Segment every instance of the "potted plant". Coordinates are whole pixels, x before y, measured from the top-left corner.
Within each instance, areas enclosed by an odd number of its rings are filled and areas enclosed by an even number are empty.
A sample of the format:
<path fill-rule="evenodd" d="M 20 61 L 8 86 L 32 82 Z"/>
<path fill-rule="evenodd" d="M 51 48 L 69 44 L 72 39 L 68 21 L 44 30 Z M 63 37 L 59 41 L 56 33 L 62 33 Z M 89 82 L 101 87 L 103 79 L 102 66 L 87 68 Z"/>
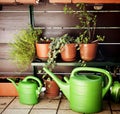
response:
<path fill-rule="evenodd" d="M 43 61 L 47 61 L 48 57 L 48 55 L 50 43 L 52 40 L 51 38 L 41 37 L 40 37 L 36 43 L 36 49 L 37 57 Z"/>
<path fill-rule="evenodd" d="M 48 54 L 49 57 L 47 63 L 48 65 L 46 66 L 51 66 L 49 67 L 54 68 L 55 62 L 56 64 L 56 59 L 58 54 L 62 54 L 61 55 L 62 60 L 67 61 L 74 61 L 76 58 L 76 46 L 75 39 L 67 34 L 65 34 L 57 38 L 53 38 L 53 41 L 51 43 L 49 49 L 50 47 L 50 50 Z"/>
<path fill-rule="evenodd" d="M 47 62 L 45 66 L 46 67 L 50 70 L 53 70 L 56 64 L 56 60 L 58 56 L 58 54 L 61 54 L 61 58 L 66 61 L 71 61 L 75 60 L 76 56 L 76 44 L 74 42 L 74 38 L 68 35 L 69 34 L 65 34 L 61 36 L 56 38 L 52 38 L 51 37 L 52 41 L 50 44 L 49 49 Z M 45 84 L 46 89 L 45 93 L 47 97 L 51 98 L 55 97 L 59 95 L 59 88 L 55 81 L 50 77 L 48 75 L 44 74 L 43 77 Z M 57 76 L 61 79 L 63 77 L 59 76 Z M 51 89 L 55 88 L 56 90 L 56 91 Z M 64 58 L 65 55 L 66 55 L 68 56 Z M 67 55 L 66 53 L 67 51 Z M 71 53 L 72 51 L 72 55 Z M 69 48 L 71 49 L 68 49 Z"/>
<path fill-rule="evenodd" d="M 46 75 L 43 80 L 44 81 L 44 85 L 46 89 L 45 92 L 45 96 L 48 98 L 53 99 L 59 96 L 60 93 L 60 89 L 55 81 L 50 77 L 48 76 L 50 75 Z M 62 79 L 62 76 L 57 76 L 61 79 Z"/>
<path fill-rule="evenodd" d="M 99 41 L 104 41 L 104 36 L 96 35 L 95 37 L 96 21 L 97 16 L 87 11 L 86 6 L 84 3 L 78 3 L 77 5 L 76 3 L 76 8 L 80 11 L 74 11 L 72 8 L 68 7 L 66 6 L 68 5 L 65 5 L 64 10 L 65 14 L 72 14 L 76 16 L 79 20 L 79 24 L 76 27 L 80 29 L 81 29 L 79 36 L 76 39 L 76 43 L 79 45 L 80 49 L 80 54 L 81 58 L 85 61 L 90 61 L 94 59 L 96 55 L 97 47 Z"/>
<path fill-rule="evenodd" d="M 11 96 L 18 96 L 18 93 L 15 87 L 12 83 L 7 80 L 5 76 L 2 76 L 0 79 L 0 96 L 8 96 L 6 97 Z M 17 78 L 13 77 L 10 78 L 14 78 L 14 80 L 17 84 L 20 80 L 21 82 L 21 79 L 24 77 L 20 76 L 17 76 Z"/>
<path fill-rule="evenodd" d="M 60 48 L 60 52 L 62 60 L 65 61 L 75 61 L 76 59 L 76 46 L 75 39 L 67 34 L 63 35 L 63 36 L 59 38 L 61 44 Z"/>
<path fill-rule="evenodd" d="M 50 99 L 53 99 L 59 96 L 60 92 L 60 89 L 57 84 L 49 75 L 45 73 L 41 70 L 40 69 L 39 73 L 43 72 L 45 74 L 43 75 L 42 76 L 43 84 L 45 88 L 46 88 L 44 92 L 46 97 Z M 57 76 L 61 79 L 63 78 L 61 76 Z M 45 67 L 46 67 L 46 66 L 45 65 Z"/>
<path fill-rule="evenodd" d="M 39 34 L 40 36 L 42 32 L 41 29 L 33 29 L 31 26 L 26 29 L 22 29 L 18 34 L 16 34 L 12 43 L 10 43 L 10 55 L 12 58 L 17 64 L 21 71 L 23 71 L 27 70 L 32 61 L 34 60 L 36 52 L 35 46 L 35 42 L 37 41 Z"/>

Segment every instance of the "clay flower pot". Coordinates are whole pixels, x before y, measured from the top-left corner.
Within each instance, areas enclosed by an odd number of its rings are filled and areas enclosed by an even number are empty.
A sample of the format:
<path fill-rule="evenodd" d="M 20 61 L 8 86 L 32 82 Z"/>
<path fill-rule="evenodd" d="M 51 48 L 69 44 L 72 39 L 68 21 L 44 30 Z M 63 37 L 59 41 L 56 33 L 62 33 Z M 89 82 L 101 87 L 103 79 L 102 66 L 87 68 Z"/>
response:
<path fill-rule="evenodd" d="M 18 96 L 18 93 L 16 89 L 12 83 L 6 83 L 8 82 L 4 83 L 0 83 L 0 96 Z"/>
<path fill-rule="evenodd" d="M 60 89 L 57 84 L 54 80 L 46 80 L 44 79 L 45 88 L 46 88 L 45 92 L 45 96 L 48 98 L 52 99 L 58 97 L 60 92 Z M 57 76 L 61 79 L 62 79 L 62 76 Z"/>
<path fill-rule="evenodd" d="M 14 85 L 5 78 L 1 78 L 0 81 L 0 96 L 18 96 L 18 94 L 17 90 Z"/>
<path fill-rule="evenodd" d="M 77 44 L 72 43 L 70 44 L 66 44 L 61 50 L 61 57 L 63 61 L 74 61 L 76 58 L 76 46 L 75 45 Z"/>
<path fill-rule="evenodd" d="M 46 61 L 48 59 L 49 45 L 51 44 L 47 43 L 46 44 L 44 43 L 36 43 L 36 51 L 38 58 L 44 61 Z"/>
<path fill-rule="evenodd" d="M 98 44 L 96 43 L 93 43 L 89 44 L 82 44 L 78 45 L 80 46 L 80 56 L 82 60 L 87 61 L 91 61 L 96 57 L 96 53 Z"/>
<path fill-rule="evenodd" d="M 58 86 L 55 81 L 51 80 L 52 81 L 45 80 L 45 88 L 46 86 L 45 96 L 48 98 L 54 98 L 58 96 L 59 96 L 59 92 L 60 90 Z"/>

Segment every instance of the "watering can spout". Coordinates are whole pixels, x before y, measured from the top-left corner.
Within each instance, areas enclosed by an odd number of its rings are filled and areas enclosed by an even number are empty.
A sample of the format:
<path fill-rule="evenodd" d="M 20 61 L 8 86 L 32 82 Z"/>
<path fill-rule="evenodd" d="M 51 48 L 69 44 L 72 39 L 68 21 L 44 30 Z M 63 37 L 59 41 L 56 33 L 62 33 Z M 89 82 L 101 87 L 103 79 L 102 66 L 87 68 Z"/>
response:
<path fill-rule="evenodd" d="M 48 69 L 44 67 L 43 69 L 48 75 L 49 73 L 49 77 L 50 75 L 57 84 L 59 86 L 63 93 L 66 97 L 69 101 L 70 99 L 70 88 L 69 81 L 66 77 L 65 80 L 67 82 L 64 82 L 61 80 L 54 74 L 49 70 Z"/>
<path fill-rule="evenodd" d="M 14 80 L 10 78 L 7 78 L 7 80 L 8 80 L 14 85 L 17 90 L 18 90 L 18 87 Z"/>

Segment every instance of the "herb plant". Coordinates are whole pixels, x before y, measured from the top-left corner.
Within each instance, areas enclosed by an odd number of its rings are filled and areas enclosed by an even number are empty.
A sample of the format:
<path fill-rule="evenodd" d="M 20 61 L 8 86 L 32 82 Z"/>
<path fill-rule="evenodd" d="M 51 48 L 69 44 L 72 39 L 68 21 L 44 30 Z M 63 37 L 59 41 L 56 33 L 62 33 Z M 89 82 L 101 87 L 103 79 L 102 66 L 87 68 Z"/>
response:
<path fill-rule="evenodd" d="M 35 43 L 37 40 L 39 35 L 41 35 L 42 31 L 41 29 L 34 29 L 31 26 L 27 29 L 22 29 L 19 33 L 15 35 L 14 40 L 11 44 L 10 42 L 10 55 L 12 58 L 17 64 L 20 69 L 20 70 L 24 71 L 28 68 L 30 64 L 33 60 L 35 56 L 36 51 L 35 50 Z"/>
<path fill-rule="evenodd" d="M 69 8 L 66 4 L 64 8 L 64 13 L 67 14 L 73 15 L 77 17 L 79 21 L 79 24 L 75 26 L 77 27 L 75 28 L 81 29 L 81 31 L 79 35 L 76 39 L 76 42 L 79 43 L 92 43 L 100 41 L 104 41 L 104 38 L 106 37 L 98 35 L 95 36 L 96 23 L 97 15 L 95 15 L 87 10 L 86 5 L 83 3 L 78 3 L 77 5 L 76 3 L 76 8 L 79 10 L 75 11 L 70 7 Z"/>

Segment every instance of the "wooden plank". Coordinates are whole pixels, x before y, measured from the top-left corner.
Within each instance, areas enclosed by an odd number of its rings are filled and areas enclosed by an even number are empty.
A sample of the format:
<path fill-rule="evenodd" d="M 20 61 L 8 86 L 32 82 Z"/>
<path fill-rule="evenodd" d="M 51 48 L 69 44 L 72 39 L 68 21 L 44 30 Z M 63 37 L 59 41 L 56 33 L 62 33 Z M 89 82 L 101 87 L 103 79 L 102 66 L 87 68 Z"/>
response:
<path fill-rule="evenodd" d="M 8 44 L 0 43 L 0 59 L 6 59 L 10 58 L 9 51 L 10 53 L 10 50 Z"/>
<path fill-rule="evenodd" d="M 71 3 L 71 0 L 49 0 L 50 3 Z"/>
<path fill-rule="evenodd" d="M 0 30 L 0 41 L 1 45 L 3 42 L 3 44 L 12 42 L 10 43 L 12 43 L 14 38 L 14 35 L 18 33 L 19 31 L 20 30 L 16 30 L 12 29 L 14 30 L 8 29 L 10 30 Z"/>
<path fill-rule="evenodd" d="M 0 0 L 0 4 L 17 4 L 15 3 L 24 4 L 36 4 L 37 3 L 36 0 Z"/>
<path fill-rule="evenodd" d="M 14 97 L 0 97 L 0 113 L 2 113 L 2 112 L 8 105 L 13 99 L 14 101 Z"/>
<path fill-rule="evenodd" d="M 2 73 L 7 72 L 5 73 L 9 72 L 13 72 L 13 74 L 10 74 L 10 73 L 6 75 L 11 75 L 15 74 L 16 76 L 16 73 L 22 74 L 21 73 L 23 74 L 27 72 L 31 73 L 32 75 L 32 68 L 33 67 L 29 66 L 28 70 L 27 70 L 23 72 L 21 72 L 20 68 L 18 68 L 17 64 L 11 60 L 7 59 L 9 60 L 1 59 L 0 60 L 0 72 L 4 72 Z"/>
<path fill-rule="evenodd" d="M 4 5 L 2 8 L 2 10 L 0 12 L 14 11 L 22 11 L 20 12 L 24 11 L 29 12 L 29 5 Z"/>
<path fill-rule="evenodd" d="M 37 2 L 36 2 L 37 0 L 16 0 L 17 3 L 22 3 L 22 4 L 36 4 Z M 39 0 L 38 1 L 39 1 Z"/>
<path fill-rule="evenodd" d="M 0 4 L 15 4 L 15 0 L 0 0 Z"/>
<path fill-rule="evenodd" d="M 111 101 L 111 107 L 112 111 L 120 111 L 120 103 L 116 103 Z"/>

